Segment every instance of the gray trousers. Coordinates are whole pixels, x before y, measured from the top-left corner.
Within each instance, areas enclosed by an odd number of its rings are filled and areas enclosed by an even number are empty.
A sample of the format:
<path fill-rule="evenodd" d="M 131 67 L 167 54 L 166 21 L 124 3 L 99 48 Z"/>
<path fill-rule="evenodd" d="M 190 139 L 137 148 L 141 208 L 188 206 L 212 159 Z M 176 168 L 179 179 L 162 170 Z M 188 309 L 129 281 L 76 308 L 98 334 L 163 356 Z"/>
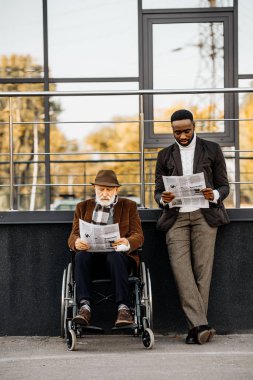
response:
<path fill-rule="evenodd" d="M 207 320 L 207 316 L 209 293 L 213 264 L 215 244 L 217 231 L 217 227 L 213 227 L 209 226 L 200 210 L 188 213 L 179 213 L 175 223 L 166 234 L 166 240 L 170 262 L 173 273 L 178 289 L 181 305 L 186 316 L 187 322 L 190 329 L 196 326 L 208 324 Z"/>

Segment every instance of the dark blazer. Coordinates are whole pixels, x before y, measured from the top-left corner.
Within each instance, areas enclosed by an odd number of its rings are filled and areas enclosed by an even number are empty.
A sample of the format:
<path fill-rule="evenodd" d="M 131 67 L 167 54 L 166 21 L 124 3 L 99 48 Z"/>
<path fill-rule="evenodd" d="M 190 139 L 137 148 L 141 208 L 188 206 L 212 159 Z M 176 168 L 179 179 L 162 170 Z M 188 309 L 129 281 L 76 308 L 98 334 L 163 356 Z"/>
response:
<path fill-rule="evenodd" d="M 114 207 L 114 223 L 119 223 L 120 236 L 128 239 L 130 246 L 130 251 L 126 253 L 136 261 L 137 265 L 139 264 L 139 258 L 135 251 L 143 245 L 144 239 L 143 233 L 141 225 L 141 221 L 139 216 L 136 203 L 128 199 L 124 198 L 118 198 L 118 201 Z M 75 242 L 77 238 L 80 238 L 79 227 L 79 219 L 83 220 L 90 223 L 92 220 L 92 216 L 95 205 L 95 199 L 89 199 L 84 201 L 77 204 L 75 211 L 71 234 L 70 235 L 68 241 L 69 246 L 71 250 L 76 251 L 75 246 Z"/>
<path fill-rule="evenodd" d="M 197 137 L 193 165 L 193 174 L 197 173 L 204 172 L 206 187 L 218 190 L 220 197 L 217 204 L 209 202 L 209 209 L 201 209 L 201 210 L 206 220 L 210 226 L 218 226 L 224 224 L 229 223 L 229 219 L 223 204 L 223 200 L 229 195 L 229 186 L 225 161 L 223 154 L 220 147 L 217 143 L 208 141 Z M 180 151 L 176 142 L 160 151 L 157 158 L 155 180 L 155 199 L 159 206 L 163 208 L 159 202 L 163 191 L 165 191 L 162 176 L 182 176 L 183 174 Z M 166 231 L 172 226 L 176 219 L 180 208 L 170 208 L 166 205 L 161 216 L 158 221 L 157 228 L 161 230 Z"/>

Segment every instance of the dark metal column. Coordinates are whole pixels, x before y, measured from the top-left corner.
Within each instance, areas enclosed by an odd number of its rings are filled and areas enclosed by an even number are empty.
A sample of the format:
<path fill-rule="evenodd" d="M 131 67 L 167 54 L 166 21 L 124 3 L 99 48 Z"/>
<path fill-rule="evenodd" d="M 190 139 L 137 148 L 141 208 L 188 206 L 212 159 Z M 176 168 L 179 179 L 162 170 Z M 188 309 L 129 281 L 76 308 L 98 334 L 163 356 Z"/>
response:
<path fill-rule="evenodd" d="M 43 0 L 43 40 L 44 62 L 44 90 L 49 92 L 49 77 L 48 54 L 48 27 L 47 0 Z M 45 118 L 45 152 L 50 154 L 50 123 L 49 125 L 50 120 L 49 105 L 49 97 L 45 96 L 44 98 Z M 47 184 L 51 183 L 50 177 L 50 155 L 46 153 L 45 160 L 45 183 Z M 46 210 L 50 210 L 51 196 L 51 186 L 46 186 L 45 192 L 45 196 Z"/>

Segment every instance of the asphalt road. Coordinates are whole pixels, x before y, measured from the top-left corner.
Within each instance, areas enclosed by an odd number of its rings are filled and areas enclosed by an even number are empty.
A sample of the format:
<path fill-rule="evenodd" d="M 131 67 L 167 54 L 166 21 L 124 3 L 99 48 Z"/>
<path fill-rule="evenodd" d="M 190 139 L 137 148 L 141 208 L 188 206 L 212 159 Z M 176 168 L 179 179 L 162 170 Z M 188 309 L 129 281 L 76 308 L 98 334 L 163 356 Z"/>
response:
<path fill-rule="evenodd" d="M 140 337 L 112 335 L 92 336 L 85 337 L 78 341 L 77 351 L 68 351 L 64 340 L 57 337 L 0 337 L 0 380 L 39 380 L 92 379 L 115 380 L 121 379 L 132 380 L 146 379 L 197 380 L 253 380 L 253 335 L 249 334 L 235 335 L 215 336 L 213 341 L 202 346 L 198 345 L 185 345 L 184 340 L 185 336 L 168 336 L 156 335 L 154 348 L 150 350 L 145 349 Z"/>

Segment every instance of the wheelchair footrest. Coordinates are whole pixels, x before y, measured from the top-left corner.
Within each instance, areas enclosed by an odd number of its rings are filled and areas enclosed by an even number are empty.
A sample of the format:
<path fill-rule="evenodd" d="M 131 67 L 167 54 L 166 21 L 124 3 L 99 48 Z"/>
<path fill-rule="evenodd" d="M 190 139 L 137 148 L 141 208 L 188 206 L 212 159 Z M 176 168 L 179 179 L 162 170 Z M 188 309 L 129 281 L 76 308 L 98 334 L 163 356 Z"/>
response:
<path fill-rule="evenodd" d="M 80 327 L 82 329 L 82 333 L 100 334 L 104 334 L 104 329 L 100 327 L 91 325 L 84 326 L 80 325 L 77 326 Z"/>
<path fill-rule="evenodd" d="M 117 327 L 116 326 L 112 327 L 112 331 L 126 330 L 130 330 L 128 329 L 132 330 L 138 328 L 138 325 L 134 323 L 130 325 L 121 326 Z"/>

